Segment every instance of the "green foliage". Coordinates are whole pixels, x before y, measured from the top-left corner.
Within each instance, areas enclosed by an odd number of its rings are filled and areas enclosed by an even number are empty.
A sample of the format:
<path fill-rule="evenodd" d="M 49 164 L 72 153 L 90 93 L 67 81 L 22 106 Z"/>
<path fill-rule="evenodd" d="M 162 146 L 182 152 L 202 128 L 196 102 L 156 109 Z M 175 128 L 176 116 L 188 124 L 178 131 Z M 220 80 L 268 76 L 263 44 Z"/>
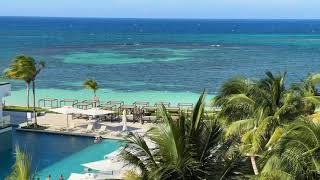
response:
<path fill-rule="evenodd" d="M 300 118 L 308 115 L 314 113 L 315 108 L 319 103 L 320 98 L 316 93 L 316 86 L 320 81 L 320 74 L 311 74 L 307 79 L 299 84 L 292 85 L 288 90 L 284 84 L 286 73 L 279 73 L 275 75 L 268 71 L 265 78 L 256 81 L 252 81 L 237 77 L 226 82 L 222 87 L 218 95 L 213 101 L 213 105 L 222 107 L 219 116 L 225 120 L 226 127 L 224 133 L 226 139 L 238 139 L 238 143 L 234 142 L 234 145 L 239 146 L 240 151 L 243 155 L 251 157 L 253 169 L 257 170 L 253 157 L 261 157 L 265 151 L 274 147 L 278 142 L 284 132 L 284 127 Z M 254 173 L 258 174 L 258 170 Z"/>
<path fill-rule="evenodd" d="M 142 179 L 136 172 L 132 171 L 127 171 L 125 174 L 124 180 L 141 180 Z"/>
<path fill-rule="evenodd" d="M 274 147 L 271 151 L 266 152 L 263 162 L 264 166 L 262 170 L 261 177 L 264 178 L 272 176 L 278 176 L 278 179 L 320 179 L 320 158 L 319 154 L 320 150 L 320 125 L 308 120 L 299 120 L 289 125 L 285 129 L 285 131 L 279 141 Z"/>
<path fill-rule="evenodd" d="M 94 96 L 96 96 L 96 91 L 99 89 L 97 81 L 93 79 L 88 79 L 84 81 L 83 85 L 86 89 L 90 89 L 93 90 Z"/>
<path fill-rule="evenodd" d="M 16 155 L 15 153 L 16 159 L 15 163 L 13 166 L 11 174 L 4 179 L 6 180 L 27 180 L 31 179 L 30 169 L 31 165 L 31 158 L 17 146 L 16 147 Z"/>
<path fill-rule="evenodd" d="M 124 161 L 140 169 L 142 179 L 223 179 L 242 176 L 240 168 L 243 172 L 246 166 L 237 153 L 227 153 L 230 149 L 229 143 L 224 144 L 221 140 L 222 130 L 216 119 L 209 119 L 215 116 L 206 116 L 204 109 L 205 107 L 205 93 L 203 93 L 200 98 L 194 109 L 192 116 L 188 118 L 182 113 L 177 121 L 173 120 L 163 105 L 160 109 L 161 115 L 163 122 L 156 127 L 150 130 L 147 135 L 148 140 L 137 134 L 130 135 L 126 140 L 127 145 L 121 154 Z M 152 142 L 155 147 L 152 147 L 148 141 Z"/>
<path fill-rule="evenodd" d="M 10 68 L 8 68 L 4 70 L 4 77 L 6 78 L 18 80 L 22 80 L 26 82 L 27 94 L 27 106 L 29 107 L 30 84 L 36 71 L 35 66 L 35 61 L 32 57 L 21 55 L 13 59 L 9 67 Z"/>
<path fill-rule="evenodd" d="M 28 108 L 29 107 L 19 106 L 7 106 L 7 105 L 3 107 L 3 110 L 6 111 L 12 111 L 27 112 L 32 112 L 33 110 L 34 109 L 30 107 Z M 46 109 L 42 109 L 44 108 L 37 107 L 36 110 L 36 112 L 50 112 Z"/>
<path fill-rule="evenodd" d="M 30 83 L 32 83 L 33 101 L 33 111 L 36 112 L 36 108 L 35 99 L 36 99 L 35 94 L 35 81 L 37 76 L 45 67 L 45 62 L 43 61 L 36 62 L 35 59 L 29 56 L 19 55 L 21 56 L 18 56 L 13 60 L 12 61 L 9 68 L 4 71 L 4 76 L 8 78 L 20 80 L 24 80 L 27 84 L 27 105 L 29 108 L 29 87 Z M 35 116 L 35 128 L 37 125 L 37 121 Z"/>
<path fill-rule="evenodd" d="M 18 56 L 14 59 L 12 61 L 9 67 L 4 72 L 4 76 L 7 78 L 19 80 L 22 80 L 30 83 L 33 79 L 34 75 L 36 71 L 35 65 L 35 61 L 32 57 L 21 55 L 22 56 Z"/>

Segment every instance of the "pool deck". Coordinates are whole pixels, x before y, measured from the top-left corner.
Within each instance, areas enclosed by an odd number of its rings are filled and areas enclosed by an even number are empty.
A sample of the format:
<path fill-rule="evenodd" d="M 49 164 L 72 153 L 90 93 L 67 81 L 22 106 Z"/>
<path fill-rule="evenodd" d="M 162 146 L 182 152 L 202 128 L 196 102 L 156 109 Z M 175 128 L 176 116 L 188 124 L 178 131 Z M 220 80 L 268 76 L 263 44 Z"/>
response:
<path fill-rule="evenodd" d="M 44 126 L 49 127 L 44 130 L 38 130 L 18 128 L 17 130 L 24 131 L 29 131 L 43 133 L 49 133 L 66 135 L 83 136 L 90 136 L 88 137 L 100 136 L 104 138 L 113 139 L 123 139 L 122 127 L 122 122 L 112 122 L 108 121 L 96 122 L 92 120 L 84 119 L 72 119 L 70 115 L 68 121 L 69 127 L 67 125 L 67 116 L 62 114 L 48 113 L 42 116 L 37 117 L 38 124 Z M 154 124 L 150 123 L 146 123 L 142 124 L 137 122 L 135 123 L 131 122 L 127 122 L 127 127 L 129 132 L 144 133 L 151 128 Z M 95 124 L 93 131 L 86 131 L 88 124 Z M 104 125 L 108 128 L 103 133 L 99 132 L 99 127 Z"/>

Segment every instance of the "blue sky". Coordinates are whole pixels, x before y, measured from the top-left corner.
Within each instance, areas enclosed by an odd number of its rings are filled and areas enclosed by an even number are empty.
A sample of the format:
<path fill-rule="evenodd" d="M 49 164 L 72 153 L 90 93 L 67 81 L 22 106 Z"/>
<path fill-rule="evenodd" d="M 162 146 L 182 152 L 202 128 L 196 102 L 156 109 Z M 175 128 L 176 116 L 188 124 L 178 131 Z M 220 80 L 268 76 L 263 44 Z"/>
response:
<path fill-rule="evenodd" d="M 217 19 L 221 18 L 232 19 L 236 18 L 267 19 L 320 19 L 320 0 L 0 0 L 0 16 L 42 16 L 65 17 L 110 17 L 133 18 L 212 18 Z"/>

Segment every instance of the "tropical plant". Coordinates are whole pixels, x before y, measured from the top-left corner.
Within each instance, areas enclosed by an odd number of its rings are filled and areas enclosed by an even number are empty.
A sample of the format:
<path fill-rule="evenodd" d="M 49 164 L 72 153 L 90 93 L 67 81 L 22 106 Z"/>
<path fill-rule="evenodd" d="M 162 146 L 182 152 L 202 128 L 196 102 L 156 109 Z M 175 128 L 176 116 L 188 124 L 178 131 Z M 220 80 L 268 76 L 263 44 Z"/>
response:
<path fill-rule="evenodd" d="M 90 89 L 93 90 L 94 98 L 96 97 L 96 93 L 98 89 L 99 89 L 98 84 L 96 80 L 92 79 L 88 78 L 90 79 L 85 80 L 83 84 L 83 85 L 86 89 Z"/>
<path fill-rule="evenodd" d="M 126 146 L 121 153 L 122 159 L 130 165 L 140 169 L 142 179 L 222 179 L 234 176 L 241 176 L 241 173 L 234 173 L 238 170 L 235 166 L 240 164 L 239 156 L 229 156 L 225 154 L 228 149 L 228 145 L 221 142 L 221 136 L 222 130 L 216 119 L 209 118 L 205 113 L 205 93 L 203 93 L 196 105 L 190 118 L 186 118 L 185 114 L 181 113 L 178 120 L 173 120 L 164 106 L 159 109 L 163 122 L 156 127 L 150 130 L 145 137 L 135 134 L 129 135 L 126 139 Z"/>
<path fill-rule="evenodd" d="M 30 172 L 31 164 L 31 158 L 17 146 L 16 147 L 15 151 L 16 151 L 15 155 L 16 159 L 15 164 L 13 165 L 11 174 L 4 179 L 6 180 L 30 180 L 31 178 L 31 170 Z"/>
<path fill-rule="evenodd" d="M 138 175 L 140 174 L 138 174 L 132 170 L 128 171 L 125 173 L 125 175 L 124 180 L 141 180 L 141 177 Z"/>
<path fill-rule="evenodd" d="M 306 114 L 307 105 L 303 101 L 303 97 L 293 89 L 286 89 L 285 86 L 284 81 L 286 73 L 274 75 L 270 72 L 266 72 L 266 78 L 256 81 L 249 81 L 242 78 L 233 79 L 224 85 L 219 95 L 214 101 L 214 105 L 220 106 L 222 109 L 219 115 L 225 119 L 226 119 L 228 126 L 225 131 L 225 137 L 228 139 L 234 139 L 238 137 L 240 143 L 239 148 L 243 155 L 250 156 L 253 170 L 257 176 L 259 173 L 256 161 L 256 157 L 261 155 L 266 149 L 272 149 L 272 147 L 279 139 L 283 131 L 283 126 L 293 121 L 297 118 Z M 233 87 L 229 89 L 225 87 Z"/>
<path fill-rule="evenodd" d="M 32 67 L 34 67 L 33 63 L 34 61 L 31 57 L 22 55 L 20 56 L 18 56 L 13 60 L 12 61 L 9 68 L 5 69 L 4 74 L 5 77 L 11 79 L 21 80 L 25 81 L 26 85 L 27 95 L 27 106 L 29 109 L 30 105 L 29 100 L 30 90 L 30 86 L 35 69 Z"/>
<path fill-rule="evenodd" d="M 221 118 L 222 116 L 226 121 L 226 125 L 227 125 L 234 121 L 241 119 L 246 118 L 252 113 L 252 107 L 246 103 L 251 100 L 246 97 L 250 95 L 252 90 L 254 86 L 255 81 L 250 80 L 243 77 L 237 76 L 223 83 L 219 91 L 219 94 L 213 98 L 212 103 L 213 106 L 223 107 L 222 108 L 219 114 Z M 230 103 L 232 99 L 233 101 L 237 100 L 238 102 L 236 103 Z"/>
<path fill-rule="evenodd" d="M 259 179 L 312 179 L 320 179 L 320 155 L 319 157 L 320 149 L 320 124 L 305 119 L 303 120 L 299 120 L 293 123 L 286 127 L 285 132 L 281 137 L 279 141 L 271 151 L 266 152 L 265 158 L 263 159 L 264 165 L 260 175 Z"/>
<path fill-rule="evenodd" d="M 305 108 L 306 113 L 310 114 L 314 113 L 316 106 L 320 104 L 320 97 L 318 93 L 318 91 L 316 87 L 320 84 L 320 74 L 309 74 L 307 78 L 299 83 L 294 83 L 291 88 L 301 96 L 305 104 L 306 110 Z"/>
<path fill-rule="evenodd" d="M 25 56 L 21 55 L 23 56 L 17 56 L 13 61 L 10 66 L 11 67 L 6 70 L 5 71 L 5 76 L 11 78 L 19 79 L 24 80 L 28 83 L 32 83 L 33 103 L 33 112 L 35 116 L 35 121 L 34 126 L 37 127 L 36 106 L 35 84 L 35 81 L 38 74 L 44 69 L 45 65 L 44 61 L 42 61 L 36 62 L 35 59 L 29 56 Z M 28 92 L 28 96 L 29 94 L 29 90 L 27 90 Z"/>
<path fill-rule="evenodd" d="M 35 71 L 32 78 L 32 84 L 33 100 L 33 112 L 35 120 L 34 125 L 35 129 L 37 127 L 37 123 L 36 106 L 36 96 L 35 92 L 36 86 L 35 80 L 36 82 L 36 78 L 38 75 L 45 67 L 46 66 L 44 61 L 40 61 L 38 62 L 34 62 L 34 67 Z"/>

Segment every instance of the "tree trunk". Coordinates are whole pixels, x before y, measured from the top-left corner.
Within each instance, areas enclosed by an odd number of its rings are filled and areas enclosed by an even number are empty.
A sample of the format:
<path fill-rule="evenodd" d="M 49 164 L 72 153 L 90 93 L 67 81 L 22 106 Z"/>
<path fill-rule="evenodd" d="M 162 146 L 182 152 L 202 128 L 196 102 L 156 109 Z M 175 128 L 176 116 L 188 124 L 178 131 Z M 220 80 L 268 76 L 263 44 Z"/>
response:
<path fill-rule="evenodd" d="M 28 82 L 26 83 L 27 93 L 27 106 L 29 109 L 30 105 L 29 101 L 30 97 L 29 99 L 30 95 L 30 82 Z"/>
<path fill-rule="evenodd" d="M 259 174 L 258 169 L 256 163 L 255 157 L 256 156 L 252 155 L 250 157 L 253 170 L 255 175 L 258 175 Z"/>
<path fill-rule="evenodd" d="M 94 89 L 94 99 L 93 97 L 94 104 L 95 109 L 97 106 L 96 95 L 96 91 Z"/>
<path fill-rule="evenodd" d="M 35 80 L 32 81 L 32 85 L 33 99 L 33 112 L 35 120 L 34 123 L 34 128 L 37 128 L 37 121 L 36 108 L 36 104 L 35 89 Z"/>

